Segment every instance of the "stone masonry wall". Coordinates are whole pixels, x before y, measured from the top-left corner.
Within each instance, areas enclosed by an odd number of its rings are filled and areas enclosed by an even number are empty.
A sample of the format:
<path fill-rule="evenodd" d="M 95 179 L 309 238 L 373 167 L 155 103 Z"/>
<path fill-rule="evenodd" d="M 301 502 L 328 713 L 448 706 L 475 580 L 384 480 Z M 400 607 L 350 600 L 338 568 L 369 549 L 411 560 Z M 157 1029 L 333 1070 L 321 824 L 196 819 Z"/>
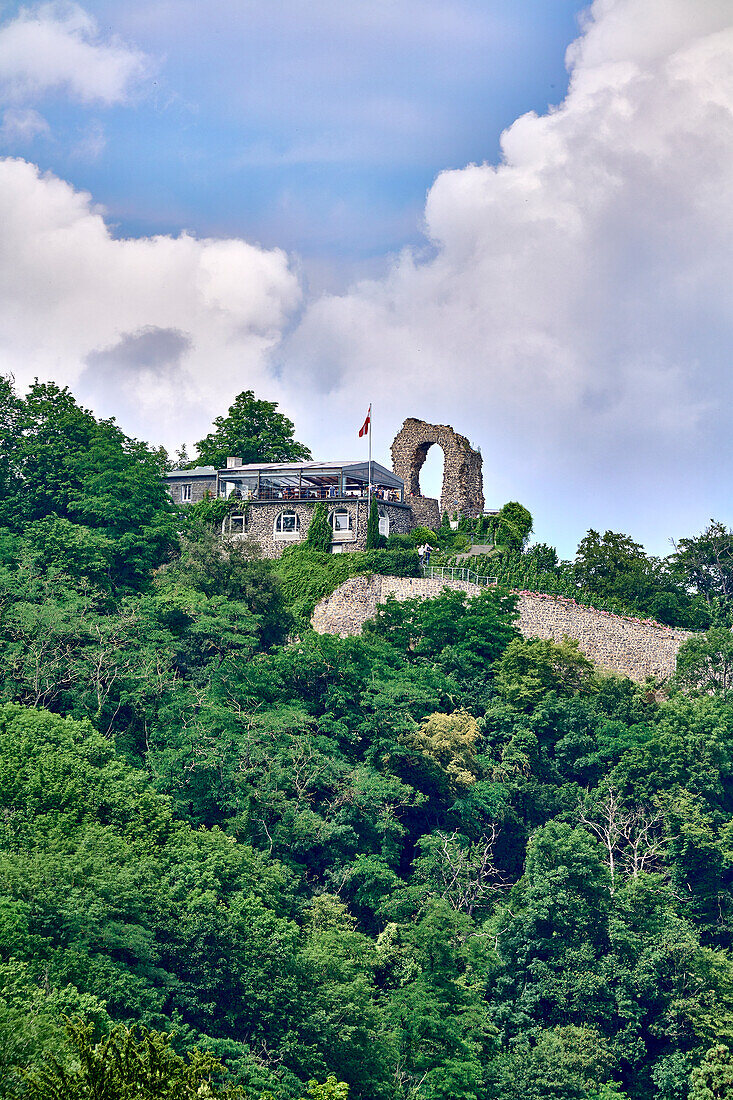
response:
<path fill-rule="evenodd" d="M 189 503 L 199 503 L 205 499 L 216 496 L 216 474 L 204 476 L 200 475 L 184 475 L 173 477 L 169 476 L 166 480 L 166 488 L 174 503 L 178 505 Z M 181 489 L 183 485 L 191 485 L 191 497 L 189 502 L 183 502 L 181 496 Z"/>
<path fill-rule="evenodd" d="M 441 522 L 441 514 L 438 499 L 411 495 L 405 498 L 409 503 L 413 519 L 413 526 L 420 526 L 435 530 L 439 529 Z"/>
<path fill-rule="evenodd" d="M 306 537 L 316 503 L 297 501 L 257 502 L 248 502 L 246 509 L 243 536 L 258 542 L 265 557 L 279 557 L 286 546 L 301 542 Z M 343 552 L 365 550 L 368 515 L 367 501 L 326 500 L 329 517 L 334 510 L 349 512 L 351 519 L 351 529 L 348 533 L 349 539 L 337 540 L 343 547 Z M 388 514 L 391 533 L 407 533 L 413 526 L 410 511 L 406 508 L 380 501 L 378 505 L 379 511 Z M 277 538 L 275 534 L 275 521 L 282 512 L 295 513 L 298 517 L 300 526 L 297 537 Z"/>
<path fill-rule="evenodd" d="M 673 629 L 651 621 L 616 615 L 578 605 L 573 600 L 522 591 L 518 600 L 518 629 L 525 638 L 538 637 L 559 642 L 566 636 L 576 639 L 582 652 L 600 668 L 642 682 L 648 676 L 666 678 L 674 672 L 677 650 L 692 633 Z M 436 596 L 445 588 L 458 589 L 474 596 L 481 591 L 481 587 L 465 582 L 439 579 L 401 578 L 375 575 L 351 578 L 316 606 L 312 621 L 316 632 L 351 635 L 360 634 L 364 622 L 375 614 L 377 606 L 391 594 L 400 600 L 417 597 L 428 598 Z"/>

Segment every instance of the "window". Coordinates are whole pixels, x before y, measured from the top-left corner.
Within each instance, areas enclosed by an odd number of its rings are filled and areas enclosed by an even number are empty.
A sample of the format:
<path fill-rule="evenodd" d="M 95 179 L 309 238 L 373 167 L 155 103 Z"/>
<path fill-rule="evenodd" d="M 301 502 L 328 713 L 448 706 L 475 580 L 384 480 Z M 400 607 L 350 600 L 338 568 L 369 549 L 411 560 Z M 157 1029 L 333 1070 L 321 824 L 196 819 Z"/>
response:
<path fill-rule="evenodd" d="M 224 517 L 221 528 L 222 534 L 232 537 L 244 537 L 247 526 L 246 514 L 235 514 L 229 513 Z"/>
<path fill-rule="evenodd" d="M 181 486 L 181 502 L 191 502 L 192 498 L 192 486 L 189 484 L 185 484 Z"/>
<path fill-rule="evenodd" d="M 300 520 L 297 514 L 293 512 L 283 512 L 276 518 L 274 532 L 276 538 L 295 538 L 299 537 Z"/>
<path fill-rule="evenodd" d="M 379 509 L 379 534 L 385 537 L 388 537 L 390 532 L 390 524 L 389 515 L 383 509 Z"/>
<path fill-rule="evenodd" d="M 335 511 L 332 515 L 332 519 L 331 519 L 333 530 L 337 532 L 344 531 L 349 531 L 351 528 L 351 519 L 350 514 L 346 511 Z"/>

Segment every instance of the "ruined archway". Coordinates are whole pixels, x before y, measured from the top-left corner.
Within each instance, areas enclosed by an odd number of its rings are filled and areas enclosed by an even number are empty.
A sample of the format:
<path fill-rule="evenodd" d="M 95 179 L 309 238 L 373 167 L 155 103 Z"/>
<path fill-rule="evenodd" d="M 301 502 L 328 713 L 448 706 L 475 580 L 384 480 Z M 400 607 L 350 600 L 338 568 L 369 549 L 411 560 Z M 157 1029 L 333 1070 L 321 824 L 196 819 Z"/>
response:
<path fill-rule="evenodd" d="M 411 504 L 416 521 L 431 526 L 440 521 L 441 510 L 473 516 L 481 514 L 484 508 L 482 472 L 482 456 L 472 448 L 467 438 L 457 433 L 449 425 L 433 425 L 414 418 L 407 418 L 391 447 L 393 471 L 405 481 L 406 501 Z M 437 444 L 444 452 L 444 472 L 440 502 L 422 495 L 420 488 L 420 472 L 430 447 Z"/>

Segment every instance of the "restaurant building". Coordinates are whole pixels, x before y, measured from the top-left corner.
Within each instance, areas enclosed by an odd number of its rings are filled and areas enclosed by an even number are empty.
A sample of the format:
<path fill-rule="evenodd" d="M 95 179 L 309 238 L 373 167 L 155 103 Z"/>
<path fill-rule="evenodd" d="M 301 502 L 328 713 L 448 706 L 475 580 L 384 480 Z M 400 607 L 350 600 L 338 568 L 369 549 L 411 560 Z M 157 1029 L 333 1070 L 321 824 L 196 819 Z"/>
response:
<path fill-rule="evenodd" d="M 175 504 L 186 505 L 206 499 L 224 498 L 232 503 L 222 525 L 223 536 L 250 538 L 259 544 L 265 556 L 278 557 L 285 546 L 305 540 L 316 503 L 325 502 L 332 531 L 332 553 L 365 549 L 370 495 L 369 477 L 371 468 L 371 495 L 377 500 L 380 534 L 408 533 L 415 525 L 402 478 L 375 462 L 355 461 L 306 461 L 295 463 L 264 463 L 242 464 L 238 457 L 229 457 L 225 468 L 199 467 L 189 470 L 174 470 L 167 475 L 168 489 Z"/>

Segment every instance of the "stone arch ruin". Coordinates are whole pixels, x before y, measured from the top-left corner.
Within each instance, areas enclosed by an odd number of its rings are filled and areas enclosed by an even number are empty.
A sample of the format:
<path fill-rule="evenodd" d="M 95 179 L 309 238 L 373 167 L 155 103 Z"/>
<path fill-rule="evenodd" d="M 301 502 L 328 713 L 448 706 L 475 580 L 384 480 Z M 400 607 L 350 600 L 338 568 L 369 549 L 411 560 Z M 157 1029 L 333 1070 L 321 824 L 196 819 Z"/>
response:
<path fill-rule="evenodd" d="M 405 482 L 405 501 L 411 505 L 416 523 L 434 527 L 441 522 L 441 511 L 476 516 L 482 514 L 484 507 L 482 468 L 482 458 L 479 452 L 472 448 L 467 438 L 457 433 L 449 425 L 435 425 L 413 418 L 408 418 L 395 438 L 391 448 L 393 471 Z M 430 447 L 436 444 L 444 451 L 444 472 L 440 502 L 422 495 L 420 489 L 420 472 Z"/>

